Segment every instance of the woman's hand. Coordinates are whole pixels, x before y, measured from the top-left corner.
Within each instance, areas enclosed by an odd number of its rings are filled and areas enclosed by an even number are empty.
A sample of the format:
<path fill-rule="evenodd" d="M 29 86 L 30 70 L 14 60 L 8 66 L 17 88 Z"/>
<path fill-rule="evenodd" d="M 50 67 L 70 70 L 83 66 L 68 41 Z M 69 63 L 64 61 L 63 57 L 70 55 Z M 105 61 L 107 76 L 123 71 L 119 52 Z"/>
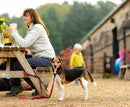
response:
<path fill-rule="evenodd" d="M 17 30 L 17 24 L 16 23 L 12 23 L 11 25 L 10 23 L 9 30 L 11 34 L 13 30 Z"/>

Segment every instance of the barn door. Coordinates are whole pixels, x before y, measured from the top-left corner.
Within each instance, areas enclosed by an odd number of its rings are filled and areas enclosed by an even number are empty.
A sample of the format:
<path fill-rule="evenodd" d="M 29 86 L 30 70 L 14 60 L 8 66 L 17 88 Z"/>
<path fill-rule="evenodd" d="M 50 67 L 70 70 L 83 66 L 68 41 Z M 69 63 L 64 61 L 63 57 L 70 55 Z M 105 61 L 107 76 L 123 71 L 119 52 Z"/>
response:
<path fill-rule="evenodd" d="M 117 37 L 117 28 L 114 28 L 112 32 L 113 32 L 113 55 L 115 59 L 119 57 L 119 53 L 118 55 L 119 51 L 119 45 Z"/>
<path fill-rule="evenodd" d="M 93 73 L 93 47 L 94 46 L 90 45 L 90 50 L 91 62 L 91 73 Z"/>

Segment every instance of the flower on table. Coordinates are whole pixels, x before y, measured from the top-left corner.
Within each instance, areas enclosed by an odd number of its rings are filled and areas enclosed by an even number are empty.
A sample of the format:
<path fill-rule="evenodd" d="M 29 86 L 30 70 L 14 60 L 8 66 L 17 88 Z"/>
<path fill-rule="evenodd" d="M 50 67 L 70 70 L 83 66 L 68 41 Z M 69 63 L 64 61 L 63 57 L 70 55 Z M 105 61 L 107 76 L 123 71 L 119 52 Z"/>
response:
<path fill-rule="evenodd" d="M 6 20 L 7 17 L 3 18 L 0 18 L 0 24 L 1 26 L 4 22 L 8 27 L 9 25 Z"/>
<path fill-rule="evenodd" d="M 9 38 L 10 35 L 8 27 L 9 27 L 9 25 L 6 20 L 7 16 L 6 18 L 0 18 L 0 33 L 3 33 L 4 38 Z"/>
<path fill-rule="evenodd" d="M 6 21 L 5 18 L 1 18 L 0 21 L 1 22 L 5 22 Z"/>

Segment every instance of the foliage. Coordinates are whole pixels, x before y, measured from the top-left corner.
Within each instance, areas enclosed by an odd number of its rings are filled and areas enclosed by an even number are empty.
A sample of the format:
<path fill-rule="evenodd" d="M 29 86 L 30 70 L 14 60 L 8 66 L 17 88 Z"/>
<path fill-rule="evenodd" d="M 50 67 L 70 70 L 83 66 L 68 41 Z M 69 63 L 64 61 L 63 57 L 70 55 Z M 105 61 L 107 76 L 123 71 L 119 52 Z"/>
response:
<path fill-rule="evenodd" d="M 102 78 L 113 78 L 114 76 L 114 74 L 107 73 L 103 73 L 102 76 Z"/>
<path fill-rule="evenodd" d="M 63 30 L 62 28 L 63 36 L 62 38 L 64 41 L 67 40 L 64 44 L 64 46 L 65 48 L 69 46 L 70 45 L 74 45 L 75 43 L 80 41 L 94 26 L 106 16 L 104 15 L 106 15 L 112 10 L 115 5 L 114 5 L 110 2 L 105 3 L 103 2 L 98 2 L 98 5 L 100 6 L 94 6 L 90 4 L 86 3 L 81 3 L 75 2 L 71 8 L 68 14 L 67 13 L 67 18 L 64 23 Z"/>

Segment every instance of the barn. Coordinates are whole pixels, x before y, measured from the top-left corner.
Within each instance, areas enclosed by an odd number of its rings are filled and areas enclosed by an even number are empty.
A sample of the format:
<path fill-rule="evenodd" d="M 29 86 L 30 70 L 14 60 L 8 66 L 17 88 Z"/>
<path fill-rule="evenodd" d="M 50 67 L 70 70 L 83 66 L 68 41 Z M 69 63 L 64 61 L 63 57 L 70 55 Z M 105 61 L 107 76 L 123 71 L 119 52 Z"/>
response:
<path fill-rule="evenodd" d="M 80 43 L 83 47 L 83 52 L 87 67 L 91 72 L 106 72 L 113 73 L 114 71 L 114 64 L 116 59 L 120 57 L 120 55 L 119 53 L 123 54 L 125 58 L 124 59 L 124 64 L 130 64 L 130 42 L 130 0 L 124 0 L 121 4 L 112 11 L 97 25 L 80 41 Z"/>

